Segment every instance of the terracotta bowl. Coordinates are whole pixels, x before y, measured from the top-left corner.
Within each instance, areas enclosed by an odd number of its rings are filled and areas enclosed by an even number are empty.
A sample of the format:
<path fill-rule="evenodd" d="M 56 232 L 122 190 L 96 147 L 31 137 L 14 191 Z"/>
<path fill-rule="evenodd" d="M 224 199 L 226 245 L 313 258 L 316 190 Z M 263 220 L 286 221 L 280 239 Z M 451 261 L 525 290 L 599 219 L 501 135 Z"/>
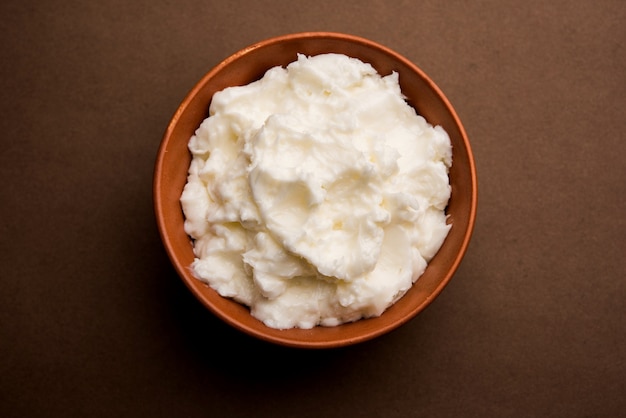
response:
<path fill-rule="evenodd" d="M 193 88 L 177 110 L 168 126 L 159 149 L 154 174 L 154 204 L 158 228 L 165 248 L 180 277 L 197 298 L 214 314 L 237 329 L 262 340 L 286 346 L 306 348 L 325 348 L 345 346 L 365 341 L 389 332 L 404 324 L 429 305 L 451 279 L 466 252 L 475 221 L 477 198 L 477 182 L 474 161 L 466 133 L 452 106 L 440 90 L 422 70 L 399 54 L 372 41 L 344 34 L 315 32 L 286 35 L 260 42 L 235 53 L 207 73 Z M 284 66 L 295 60 L 298 52 L 309 56 L 329 52 L 340 53 L 357 58 L 374 66 L 381 75 L 398 72 L 401 88 L 409 103 L 433 125 L 441 125 L 449 134 L 453 147 L 453 163 L 450 173 L 452 191 L 447 213 L 453 226 L 438 254 L 432 259 L 425 272 L 403 298 L 378 317 L 332 327 L 318 327 L 307 330 L 299 329 L 279 330 L 270 328 L 250 315 L 248 308 L 221 296 L 191 274 L 190 265 L 194 258 L 190 239 L 183 230 L 183 214 L 179 200 L 185 184 L 191 157 L 187 147 L 190 137 L 206 117 L 213 94 L 229 86 L 244 85 L 260 78 L 269 68 L 279 65 Z"/>

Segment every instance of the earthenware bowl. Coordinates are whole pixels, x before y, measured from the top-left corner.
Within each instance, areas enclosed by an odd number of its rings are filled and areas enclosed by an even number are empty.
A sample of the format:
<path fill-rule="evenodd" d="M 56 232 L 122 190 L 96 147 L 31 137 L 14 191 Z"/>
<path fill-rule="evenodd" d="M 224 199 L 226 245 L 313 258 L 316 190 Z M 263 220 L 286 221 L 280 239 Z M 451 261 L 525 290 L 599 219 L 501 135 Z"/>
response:
<path fill-rule="evenodd" d="M 162 241 L 174 267 L 191 292 L 214 314 L 235 328 L 259 339 L 285 346 L 304 348 L 327 348 L 344 346 L 365 341 L 387 333 L 406 323 L 427 307 L 440 293 L 453 276 L 466 252 L 474 226 L 477 204 L 477 180 L 474 161 L 466 133 L 453 107 L 432 80 L 416 65 L 398 53 L 373 41 L 345 34 L 321 32 L 308 32 L 282 36 L 262 41 L 236 52 L 208 72 L 190 91 L 172 118 L 166 130 L 159 149 L 154 174 L 153 192 L 156 219 Z M 298 53 L 310 56 L 329 52 L 345 54 L 369 63 L 383 76 L 395 70 L 399 75 L 401 89 L 410 104 L 433 125 L 441 125 L 449 134 L 453 148 L 453 164 L 450 171 L 451 197 L 446 211 L 452 226 L 446 240 L 423 274 L 405 295 L 379 317 L 361 320 L 339 326 L 281 330 L 269 328 L 251 315 L 248 308 L 220 295 L 193 276 L 190 266 L 194 258 L 192 242 L 183 229 L 184 217 L 179 200 L 184 186 L 191 157 L 187 147 L 190 137 L 206 117 L 213 94 L 229 86 L 244 85 L 260 78 L 271 66 L 284 66 L 296 60 Z"/>

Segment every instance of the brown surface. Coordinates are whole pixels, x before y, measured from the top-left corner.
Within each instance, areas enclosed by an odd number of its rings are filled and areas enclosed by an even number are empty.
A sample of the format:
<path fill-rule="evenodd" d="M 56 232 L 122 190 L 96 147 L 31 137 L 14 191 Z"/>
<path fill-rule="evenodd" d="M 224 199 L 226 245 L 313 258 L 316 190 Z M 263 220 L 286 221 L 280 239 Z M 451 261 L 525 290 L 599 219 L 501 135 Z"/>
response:
<path fill-rule="evenodd" d="M 337 416 L 620 416 L 626 408 L 625 248 L 626 106 L 626 8 L 621 1 L 529 2 L 462 2 L 288 1 L 68 2 L 6 0 L 0 6 L 1 125 L 0 174 L 0 416 Z M 171 115 L 192 85 L 216 63 L 240 48 L 270 36 L 309 30 L 332 30 L 363 36 L 399 51 L 426 71 L 450 99 L 467 129 L 477 162 L 479 185 L 479 210 L 474 238 L 459 271 L 437 300 L 410 323 L 379 339 L 344 349 L 310 352 L 276 347 L 252 340 L 225 326 L 198 304 L 170 267 L 156 230 L 151 201 L 152 172 L 158 144 Z"/>

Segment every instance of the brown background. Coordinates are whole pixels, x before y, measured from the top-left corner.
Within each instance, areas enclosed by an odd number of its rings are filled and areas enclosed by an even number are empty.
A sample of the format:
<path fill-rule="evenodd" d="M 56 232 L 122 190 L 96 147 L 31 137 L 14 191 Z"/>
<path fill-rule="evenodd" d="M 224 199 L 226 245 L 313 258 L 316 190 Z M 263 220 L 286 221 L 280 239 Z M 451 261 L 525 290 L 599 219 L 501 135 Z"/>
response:
<path fill-rule="evenodd" d="M 626 151 L 626 7 L 622 1 L 243 1 L 60 1 L 4 0 L 0 6 L 0 135 L 0 417 L 89 416 L 351 417 L 463 416 L 612 417 L 626 414 L 625 254 L 626 172 L 623 158 Z M 196 302 L 172 269 L 158 237 L 152 209 L 152 174 L 157 148 L 168 121 L 187 92 L 203 74 L 234 51 L 271 36 L 311 30 L 337 31 L 363 36 L 399 51 L 427 72 L 448 96 L 466 126 L 476 158 L 479 182 L 479 208 L 475 234 L 463 264 L 449 286 L 429 308 L 405 326 L 377 340 L 344 349 L 312 352 L 281 348 L 253 340 L 225 326 Z"/>

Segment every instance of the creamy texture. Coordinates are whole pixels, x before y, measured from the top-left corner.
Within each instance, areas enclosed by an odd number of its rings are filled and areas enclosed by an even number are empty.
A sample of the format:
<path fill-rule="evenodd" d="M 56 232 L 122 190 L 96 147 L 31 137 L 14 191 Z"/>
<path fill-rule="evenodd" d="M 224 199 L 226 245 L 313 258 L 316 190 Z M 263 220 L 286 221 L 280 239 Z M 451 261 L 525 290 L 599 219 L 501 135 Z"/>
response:
<path fill-rule="evenodd" d="M 378 315 L 406 293 L 441 246 L 449 230 L 444 211 L 450 196 L 448 173 L 452 158 L 449 136 L 441 127 L 432 127 L 404 101 L 395 72 L 382 78 L 370 65 L 337 53 L 310 57 L 300 56 L 289 66 L 270 69 L 263 78 L 246 86 L 228 88 L 213 95 L 209 116 L 190 139 L 189 148 L 193 156 L 181 201 L 185 217 L 185 230 L 194 240 L 193 273 L 223 295 L 249 306 L 253 316 L 274 328 L 330 326 Z"/>

